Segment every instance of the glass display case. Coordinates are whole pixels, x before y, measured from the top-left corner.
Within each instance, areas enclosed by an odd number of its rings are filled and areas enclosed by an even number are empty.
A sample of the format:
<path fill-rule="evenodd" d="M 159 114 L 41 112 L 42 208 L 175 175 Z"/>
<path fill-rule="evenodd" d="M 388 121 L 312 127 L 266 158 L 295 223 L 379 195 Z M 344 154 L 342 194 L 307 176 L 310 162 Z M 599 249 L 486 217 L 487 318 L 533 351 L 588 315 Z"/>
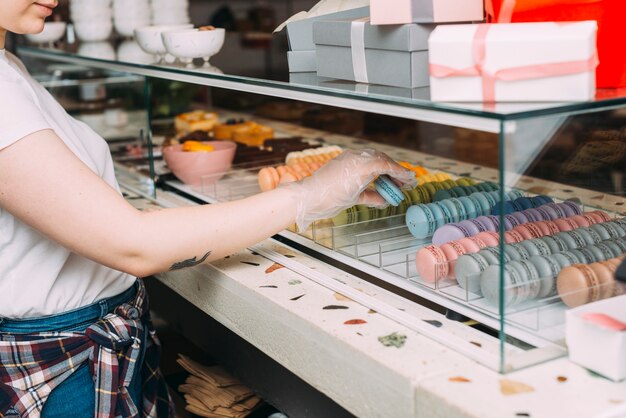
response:
<path fill-rule="evenodd" d="M 273 79 L 238 75 L 199 65 L 157 64 L 79 53 L 77 49 L 46 49 L 23 45 L 17 51 L 35 74 L 55 74 L 55 68 L 71 66 L 100 72 L 99 81 L 135 87 L 122 89 L 135 95 L 117 100 L 126 113 L 138 113 L 132 141 L 138 141 L 137 156 L 116 159 L 121 183 L 130 172 L 142 179 L 132 187 L 157 200 L 161 189 L 174 190 L 199 203 L 235 200 L 260 192 L 264 186 L 261 170 L 270 166 L 287 172 L 285 157 L 302 157 L 308 172 L 315 170 L 307 163 L 324 161 L 320 155 L 335 148 L 376 148 L 415 169 L 418 187 L 406 191 L 404 203 L 379 210 L 355 205 L 331 219 L 317 221 L 305 232 L 290 228 L 276 238 L 451 317 L 492 337 L 488 345 L 475 344 L 389 306 L 353 292 L 348 296 L 502 373 L 566 355 L 565 312 L 572 307 L 625 292 L 612 278 L 613 267 L 626 251 L 625 197 L 626 187 L 626 90 L 598 90 L 595 101 L 575 103 L 437 103 L 430 101 L 428 89 L 389 88 L 320 78 L 313 73 L 292 74 L 273 72 Z M 224 127 L 255 121 L 256 133 L 239 138 L 233 166 L 217 173 L 202 175 L 192 185 L 176 176 L 162 158 L 161 149 L 168 144 L 219 137 L 214 124 Z M 204 136 L 186 136 L 176 129 L 176 116 L 194 110 L 215 113 L 215 122 Z M 263 254 L 332 289 L 334 281 L 273 254 Z M 62 99 L 60 86 L 85 85 L 64 73 L 59 77 L 39 78 Z M 102 117 L 116 114 L 114 110 L 101 109 Z M 269 128 L 272 139 L 258 137 Z M 295 178 L 310 174 L 293 172 Z"/>

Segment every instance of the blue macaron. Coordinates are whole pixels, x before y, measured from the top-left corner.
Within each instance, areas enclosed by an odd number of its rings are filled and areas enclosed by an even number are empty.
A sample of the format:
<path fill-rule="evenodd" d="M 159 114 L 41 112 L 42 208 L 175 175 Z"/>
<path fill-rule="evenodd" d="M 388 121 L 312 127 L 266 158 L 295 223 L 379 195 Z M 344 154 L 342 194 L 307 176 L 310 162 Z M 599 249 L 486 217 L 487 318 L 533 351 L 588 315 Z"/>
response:
<path fill-rule="evenodd" d="M 375 182 L 375 189 L 387 202 L 393 206 L 399 206 L 405 197 L 403 193 L 387 175 L 381 175 Z"/>

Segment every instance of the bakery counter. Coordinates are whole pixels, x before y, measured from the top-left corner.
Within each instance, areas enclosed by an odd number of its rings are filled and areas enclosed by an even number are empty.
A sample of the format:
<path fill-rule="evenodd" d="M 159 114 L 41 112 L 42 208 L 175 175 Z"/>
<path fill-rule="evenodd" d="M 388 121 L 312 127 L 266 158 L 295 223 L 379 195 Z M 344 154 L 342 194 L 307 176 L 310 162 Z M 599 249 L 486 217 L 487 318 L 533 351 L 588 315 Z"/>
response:
<path fill-rule="evenodd" d="M 589 372 L 563 358 L 504 375 L 495 372 L 462 354 L 469 347 L 487 352 L 498 349 L 498 340 L 476 329 L 447 319 L 442 315 L 270 239 L 211 264 L 159 275 L 157 280 L 182 297 L 185 301 L 221 324 L 270 358 L 353 414 L 360 417 L 595 417 L 624 416 L 609 411 L 626 406 L 626 382 L 614 383 Z M 145 197 L 140 184 L 124 184 L 125 177 L 120 178 L 128 201 L 140 209 L 192 204 L 173 193 L 159 193 L 159 201 Z M 456 338 L 457 349 L 435 342 L 440 330 L 443 338 Z M 303 410 L 283 409 L 289 416 L 316 416 L 309 414 L 302 399 Z M 419 327 L 433 328 L 427 338 Z M 268 401 L 281 408 L 280 401 L 267 397 Z M 418 324 L 407 324 L 407 317 L 413 318 Z M 278 384 L 268 375 L 269 385 Z M 371 309 L 374 300 L 380 310 Z"/>

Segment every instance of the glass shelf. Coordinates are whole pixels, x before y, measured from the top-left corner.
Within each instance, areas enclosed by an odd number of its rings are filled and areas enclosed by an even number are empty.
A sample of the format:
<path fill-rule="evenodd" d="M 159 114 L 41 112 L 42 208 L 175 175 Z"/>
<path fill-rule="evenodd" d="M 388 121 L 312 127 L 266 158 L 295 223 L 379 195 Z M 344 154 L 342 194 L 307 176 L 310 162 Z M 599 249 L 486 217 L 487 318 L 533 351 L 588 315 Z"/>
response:
<path fill-rule="evenodd" d="M 294 73 L 275 79 L 257 78 L 235 74 L 224 74 L 216 67 L 204 68 L 200 66 L 189 68 L 181 64 L 150 64 L 97 58 L 79 54 L 80 47 L 75 44 L 57 48 L 46 48 L 24 45 L 16 48 L 20 55 L 88 66 L 140 75 L 272 96 L 371 112 L 410 119 L 490 132 L 512 131 L 516 128 L 512 121 L 551 115 L 566 115 L 618 108 L 626 105 L 626 89 L 599 89 L 594 101 L 569 103 L 499 103 L 495 104 L 471 103 L 443 103 L 431 101 L 428 88 L 416 89 L 405 89 L 361 84 L 318 77 L 313 73 Z M 508 122 L 506 128 L 502 122 Z"/>

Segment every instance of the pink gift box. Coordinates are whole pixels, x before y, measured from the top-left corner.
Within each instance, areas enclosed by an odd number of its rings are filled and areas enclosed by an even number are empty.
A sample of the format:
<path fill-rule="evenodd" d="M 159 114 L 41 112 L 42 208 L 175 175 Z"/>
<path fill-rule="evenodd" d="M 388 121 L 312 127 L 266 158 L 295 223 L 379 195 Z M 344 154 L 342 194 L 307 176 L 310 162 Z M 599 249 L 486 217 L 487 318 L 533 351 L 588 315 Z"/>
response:
<path fill-rule="evenodd" d="M 562 23 L 552 22 L 498 24 L 438 25 L 429 38 L 429 61 L 431 100 L 453 102 L 566 102 L 592 100 L 595 94 L 595 68 L 597 64 L 596 41 L 597 23 L 592 21 Z"/>
<path fill-rule="evenodd" d="M 457 22 L 478 22 L 484 20 L 484 13 L 483 0 L 371 0 L 370 4 L 371 24 L 376 25 L 404 24 L 413 23 L 434 23 Z"/>

